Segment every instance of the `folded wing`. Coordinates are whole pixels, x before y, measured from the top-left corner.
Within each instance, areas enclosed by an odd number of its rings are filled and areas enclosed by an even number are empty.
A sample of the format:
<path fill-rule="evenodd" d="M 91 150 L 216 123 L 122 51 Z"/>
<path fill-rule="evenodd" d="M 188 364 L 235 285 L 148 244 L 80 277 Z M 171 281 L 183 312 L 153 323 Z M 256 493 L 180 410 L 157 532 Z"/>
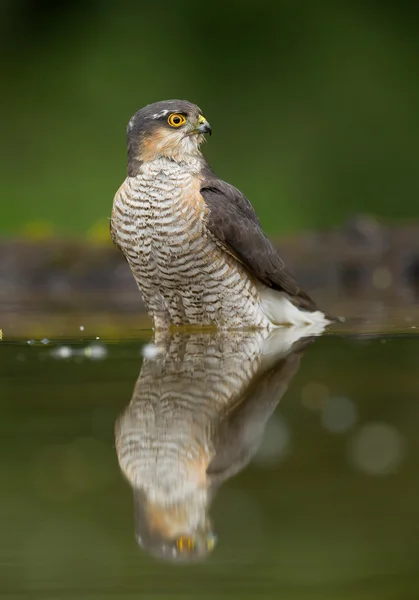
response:
<path fill-rule="evenodd" d="M 249 200 L 235 187 L 214 177 L 204 180 L 200 191 L 209 209 L 209 213 L 206 224 L 209 231 L 227 251 L 243 264 L 252 276 L 270 288 L 287 293 L 292 299 L 293 303 L 305 310 L 316 311 L 317 307 L 315 303 L 301 288 L 286 268 L 277 251 L 262 230 L 259 220 Z"/>

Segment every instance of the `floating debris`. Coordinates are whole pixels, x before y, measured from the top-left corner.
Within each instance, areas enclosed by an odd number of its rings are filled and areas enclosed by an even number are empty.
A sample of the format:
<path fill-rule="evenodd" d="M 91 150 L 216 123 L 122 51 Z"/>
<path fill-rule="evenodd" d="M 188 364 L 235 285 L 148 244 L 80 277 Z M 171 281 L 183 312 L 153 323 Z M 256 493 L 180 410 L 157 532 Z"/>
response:
<path fill-rule="evenodd" d="M 143 357 L 151 360 L 156 358 L 160 354 L 164 351 L 164 349 L 154 344 L 150 343 L 143 346 L 141 352 Z"/>
<path fill-rule="evenodd" d="M 93 360 L 101 360 L 103 359 L 107 356 L 108 352 L 106 347 L 100 344 L 91 344 L 90 346 L 86 347 L 83 351 L 84 356 Z"/>
<path fill-rule="evenodd" d="M 51 356 L 57 359 L 66 359 L 73 358 L 80 362 L 85 358 L 93 360 L 101 360 L 108 356 L 108 350 L 104 345 L 98 344 L 91 344 L 83 348 L 74 348 L 65 345 L 54 348 L 51 352 Z"/>
<path fill-rule="evenodd" d="M 58 346 L 51 351 L 51 355 L 55 358 L 62 359 L 66 359 L 70 358 L 73 354 L 73 351 L 71 347 L 67 346 Z"/>

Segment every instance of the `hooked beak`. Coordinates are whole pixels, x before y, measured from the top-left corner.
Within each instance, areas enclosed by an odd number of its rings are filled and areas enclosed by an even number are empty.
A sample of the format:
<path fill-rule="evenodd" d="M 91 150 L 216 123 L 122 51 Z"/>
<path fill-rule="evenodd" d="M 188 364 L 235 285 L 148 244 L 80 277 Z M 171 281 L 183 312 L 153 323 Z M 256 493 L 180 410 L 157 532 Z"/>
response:
<path fill-rule="evenodd" d="M 209 133 L 210 136 L 212 134 L 212 130 L 210 125 L 203 115 L 200 115 L 198 119 L 197 125 L 195 129 L 196 133 L 204 134 Z"/>
<path fill-rule="evenodd" d="M 207 537 L 206 544 L 207 542 L 207 549 L 210 553 L 213 550 L 217 542 L 217 537 L 215 534 L 211 533 L 209 533 Z"/>

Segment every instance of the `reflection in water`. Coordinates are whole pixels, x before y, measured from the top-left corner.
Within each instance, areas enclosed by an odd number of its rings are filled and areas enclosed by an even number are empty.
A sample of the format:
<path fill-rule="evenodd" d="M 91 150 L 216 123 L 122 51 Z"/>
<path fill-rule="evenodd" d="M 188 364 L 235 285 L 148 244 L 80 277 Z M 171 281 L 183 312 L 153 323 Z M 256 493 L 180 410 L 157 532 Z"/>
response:
<path fill-rule="evenodd" d="M 268 334 L 264 332 L 238 332 L 227 334 L 195 333 L 175 336 L 158 344 L 155 352 L 149 352 L 143 362 L 130 404 L 116 423 L 116 446 L 120 466 L 134 490 L 135 529 L 138 543 L 153 555 L 174 560 L 189 560 L 205 556 L 214 548 L 215 538 L 208 515 L 209 504 L 216 488 L 225 480 L 241 470 L 255 453 L 262 439 L 265 425 L 298 369 L 302 351 L 312 338 L 303 338 L 308 329 L 286 328 Z"/>

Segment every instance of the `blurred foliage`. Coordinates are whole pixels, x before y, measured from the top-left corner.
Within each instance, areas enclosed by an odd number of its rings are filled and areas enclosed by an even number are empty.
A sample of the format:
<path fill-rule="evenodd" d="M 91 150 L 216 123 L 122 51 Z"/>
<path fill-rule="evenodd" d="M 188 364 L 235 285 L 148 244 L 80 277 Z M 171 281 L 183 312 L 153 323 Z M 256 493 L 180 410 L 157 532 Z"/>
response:
<path fill-rule="evenodd" d="M 112 199 L 125 174 L 125 127 L 130 117 L 140 106 L 157 100 L 180 97 L 199 103 L 215 132 L 204 152 L 217 173 L 243 190 L 250 197 L 269 233 L 308 227 L 321 227 L 340 222 L 355 212 L 369 212 L 389 219 L 416 217 L 419 182 L 417 175 L 419 124 L 419 81 L 416 75 L 419 50 L 416 22 L 417 8 L 404 3 L 351 0 L 309 2 L 229 0 L 200 4 L 187 0 L 180 5 L 109 0 L 50 3 L 31 0 L 4 0 L 0 7 L 2 91 L 1 214 L 0 233 L 22 233 L 29 223 L 41 224 L 42 231 L 102 234 L 95 224 L 109 217 Z"/>

